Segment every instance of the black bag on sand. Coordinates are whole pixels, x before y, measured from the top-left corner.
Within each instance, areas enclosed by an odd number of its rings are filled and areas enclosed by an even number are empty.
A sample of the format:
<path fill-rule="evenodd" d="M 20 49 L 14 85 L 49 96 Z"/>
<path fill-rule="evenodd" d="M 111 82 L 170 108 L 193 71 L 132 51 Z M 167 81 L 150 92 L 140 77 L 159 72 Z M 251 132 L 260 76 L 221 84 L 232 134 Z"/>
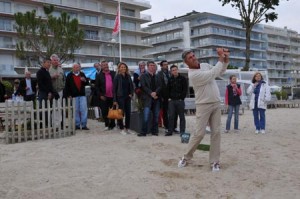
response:
<path fill-rule="evenodd" d="M 190 133 L 185 132 L 181 134 L 181 142 L 184 143 L 189 143 L 190 135 Z"/>

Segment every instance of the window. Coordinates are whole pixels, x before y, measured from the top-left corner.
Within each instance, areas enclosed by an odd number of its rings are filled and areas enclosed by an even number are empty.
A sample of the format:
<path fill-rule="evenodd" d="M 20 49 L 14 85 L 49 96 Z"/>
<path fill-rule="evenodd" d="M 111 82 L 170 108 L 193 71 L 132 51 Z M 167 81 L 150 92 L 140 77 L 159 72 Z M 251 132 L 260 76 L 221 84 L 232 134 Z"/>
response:
<path fill-rule="evenodd" d="M 98 38 L 98 31 L 90 30 L 85 30 L 85 37 L 86 39 L 90 39 L 97 40 Z"/>
<path fill-rule="evenodd" d="M 114 19 L 110 19 L 106 18 L 105 20 L 104 18 L 104 26 L 109 27 L 113 27 L 114 25 L 115 20 Z"/>
<path fill-rule="evenodd" d="M 0 1 L 0 12 L 7 13 L 11 13 L 11 3 L 9 2 L 4 2 Z"/>
<path fill-rule="evenodd" d="M 82 20 L 83 19 L 82 23 L 83 22 L 85 24 L 94 25 L 98 25 L 98 17 L 94 16 L 87 15 L 83 16 Z"/>
<path fill-rule="evenodd" d="M 135 17 L 135 10 L 124 8 L 122 8 L 121 14 L 124 15 L 128 16 Z"/>
<path fill-rule="evenodd" d="M 130 30 L 135 31 L 136 29 L 136 24 L 134 22 L 124 21 L 123 20 L 123 23 L 121 19 L 122 24 L 122 29 Z"/>
<path fill-rule="evenodd" d="M 50 14 L 53 16 L 57 18 L 59 18 L 61 16 L 61 12 L 57 11 L 54 11 Z"/>
<path fill-rule="evenodd" d="M 12 27 L 11 20 L 7 19 L 0 19 L 0 30 L 12 31 Z"/>
<path fill-rule="evenodd" d="M 84 8 L 91 10 L 98 10 L 98 7 L 97 2 L 89 0 L 82 1 L 84 2 Z"/>

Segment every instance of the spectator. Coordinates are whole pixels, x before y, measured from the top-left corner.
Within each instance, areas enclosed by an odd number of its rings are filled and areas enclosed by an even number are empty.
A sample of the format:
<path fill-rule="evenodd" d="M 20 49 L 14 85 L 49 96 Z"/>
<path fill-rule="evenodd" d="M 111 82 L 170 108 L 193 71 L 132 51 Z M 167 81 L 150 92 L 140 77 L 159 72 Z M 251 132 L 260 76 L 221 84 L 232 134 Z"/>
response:
<path fill-rule="evenodd" d="M 228 107 L 228 115 L 226 123 L 226 128 L 225 133 L 228 133 L 230 129 L 231 120 L 233 112 L 234 110 L 234 128 L 235 132 L 238 132 L 239 116 L 239 108 L 242 103 L 240 97 L 242 95 L 242 91 L 240 85 L 236 83 L 236 77 L 235 75 L 231 75 L 230 78 L 230 83 L 231 84 L 227 85 L 225 93 L 225 103 Z"/>
<path fill-rule="evenodd" d="M 159 98 L 159 94 L 161 89 L 161 84 L 158 77 L 155 73 L 156 73 L 156 64 L 152 61 L 148 61 L 147 64 L 147 72 L 141 76 L 140 80 L 141 86 L 143 92 L 142 93 L 141 99 L 142 99 L 144 103 L 143 118 L 142 129 L 142 133 L 139 133 L 138 136 L 145 136 L 148 132 L 148 125 L 150 121 L 150 110 L 152 113 L 152 118 L 151 131 L 152 135 L 157 136 L 158 136 L 158 118 L 160 106 Z"/>
<path fill-rule="evenodd" d="M 88 83 L 87 79 L 84 73 L 80 71 L 80 66 L 78 63 L 74 63 L 76 64 L 73 64 L 73 71 L 68 74 L 66 78 L 66 82 L 65 86 L 66 96 L 69 97 L 75 98 L 75 120 L 76 130 L 80 130 L 80 126 L 82 130 L 90 130 L 87 126 L 87 99 L 85 95 L 85 87 Z"/>
<path fill-rule="evenodd" d="M 104 61 L 101 62 L 101 71 L 97 77 L 95 82 L 96 86 L 97 95 L 100 100 L 100 104 L 103 120 L 104 118 L 105 126 L 105 130 L 112 130 L 115 126 L 115 120 L 108 119 L 107 117 L 109 108 L 112 107 L 113 103 L 113 81 L 115 76 L 115 72 L 109 70 L 108 62 L 104 60 Z"/>
<path fill-rule="evenodd" d="M 168 68 L 168 64 L 167 60 L 164 60 L 160 62 L 161 69 L 157 74 L 158 77 L 160 82 L 161 82 L 161 107 L 162 111 L 163 123 L 165 129 L 165 133 L 168 134 L 169 124 L 168 103 L 169 105 L 168 96 L 168 84 L 170 77 L 169 71 Z"/>
<path fill-rule="evenodd" d="M 13 92 L 13 96 L 20 96 L 21 95 L 20 90 L 20 80 L 19 79 L 15 79 L 14 81 Z"/>
<path fill-rule="evenodd" d="M 7 97 L 6 92 L 6 90 L 4 85 L 2 81 L 2 77 L 0 77 L 0 102 L 5 102 L 5 98 Z"/>
<path fill-rule="evenodd" d="M 25 71 L 25 78 L 21 80 L 19 88 L 19 93 L 23 96 L 25 101 L 35 101 L 36 97 L 36 88 L 37 84 L 36 80 L 35 80 L 31 78 L 31 74 L 28 70 L 26 73 Z"/>
<path fill-rule="evenodd" d="M 125 135 L 129 133 L 130 124 L 131 106 L 131 98 L 132 100 L 134 90 L 133 89 L 133 84 L 129 71 L 127 64 L 121 61 L 118 65 L 118 73 L 115 77 L 114 79 L 113 86 L 114 105 L 118 106 L 122 111 L 123 109 L 123 113 L 125 116 L 125 130 L 124 128 L 123 119 L 119 120 L 118 119 L 118 124 L 121 130 L 121 134 Z"/>
<path fill-rule="evenodd" d="M 37 78 L 38 90 L 38 94 L 39 108 L 42 108 L 42 103 L 44 100 L 45 106 L 45 107 L 49 106 L 47 104 L 47 100 L 50 100 L 50 103 L 52 103 L 52 100 L 54 96 L 54 91 L 52 83 L 51 77 L 48 71 L 51 65 L 51 61 L 49 58 L 45 58 L 43 61 L 43 65 L 42 66 L 36 74 Z M 45 112 L 46 126 L 48 126 L 48 116 L 47 112 Z"/>
<path fill-rule="evenodd" d="M 95 118 L 96 120 L 101 121 L 100 119 L 101 113 L 100 104 L 100 100 L 98 96 L 97 95 L 96 84 L 95 84 L 97 77 L 100 73 L 101 71 L 101 67 L 99 63 L 94 63 L 94 67 L 96 70 L 95 76 L 93 81 L 92 79 L 91 82 L 91 102 L 90 106 L 92 106 L 94 110 Z"/>
<path fill-rule="evenodd" d="M 252 80 L 252 84 L 248 87 L 247 92 L 249 96 L 250 94 L 250 101 L 249 106 L 251 110 L 252 108 L 254 119 L 254 123 L 256 128 L 255 132 L 256 134 L 260 133 L 264 134 L 265 132 L 265 128 L 266 122 L 265 113 L 267 106 L 267 102 L 271 100 L 270 88 L 267 83 L 263 80 L 261 73 L 257 72 L 253 76 Z"/>
<path fill-rule="evenodd" d="M 169 105 L 168 103 L 169 119 L 169 127 L 168 132 L 164 135 L 167 136 L 171 136 L 173 133 L 175 129 L 174 128 L 174 122 L 176 121 L 176 117 L 175 113 L 178 113 L 180 120 L 180 134 L 182 134 L 185 132 L 186 124 L 184 110 L 185 112 L 185 104 L 184 100 L 187 94 L 187 87 L 188 87 L 186 78 L 178 73 L 178 68 L 176 65 L 172 65 L 170 69 L 171 71 L 171 76 L 169 80 L 168 87 L 168 97 Z"/>

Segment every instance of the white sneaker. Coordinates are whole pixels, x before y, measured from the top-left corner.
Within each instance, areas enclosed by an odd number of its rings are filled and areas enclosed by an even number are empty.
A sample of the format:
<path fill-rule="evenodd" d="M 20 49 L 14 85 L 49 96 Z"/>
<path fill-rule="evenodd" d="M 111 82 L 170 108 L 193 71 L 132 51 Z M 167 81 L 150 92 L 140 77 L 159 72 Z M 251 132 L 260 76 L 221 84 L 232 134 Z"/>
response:
<path fill-rule="evenodd" d="M 127 135 L 127 132 L 124 130 L 123 130 L 119 133 L 123 135 Z"/>
<path fill-rule="evenodd" d="M 265 130 L 263 128 L 261 131 L 262 134 L 265 134 Z"/>
<path fill-rule="evenodd" d="M 104 131 L 108 131 L 109 129 L 109 127 L 105 127 L 104 130 Z"/>
<path fill-rule="evenodd" d="M 255 134 L 259 134 L 261 132 L 259 130 L 255 130 Z"/>
<path fill-rule="evenodd" d="M 206 132 L 207 133 L 211 133 L 211 129 L 210 126 L 206 126 L 206 130 L 205 128 Z"/>
<path fill-rule="evenodd" d="M 186 166 L 187 162 L 184 158 L 183 156 L 182 159 L 179 161 L 178 166 L 180 168 L 182 168 Z"/>
<path fill-rule="evenodd" d="M 229 133 L 229 130 L 225 130 L 224 133 Z"/>
<path fill-rule="evenodd" d="M 212 166 L 212 170 L 213 172 L 218 171 L 220 170 L 220 166 L 219 163 L 214 162 L 211 166 Z"/>
<path fill-rule="evenodd" d="M 126 133 L 129 134 L 135 135 L 135 132 L 131 131 L 128 129 L 126 129 Z"/>

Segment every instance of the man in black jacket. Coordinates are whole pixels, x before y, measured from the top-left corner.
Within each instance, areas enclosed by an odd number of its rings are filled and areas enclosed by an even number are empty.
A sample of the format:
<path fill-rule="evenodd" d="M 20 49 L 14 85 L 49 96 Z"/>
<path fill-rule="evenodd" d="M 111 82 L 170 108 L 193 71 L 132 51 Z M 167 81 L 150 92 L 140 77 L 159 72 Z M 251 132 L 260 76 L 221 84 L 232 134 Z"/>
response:
<path fill-rule="evenodd" d="M 178 113 L 180 120 L 180 134 L 181 134 L 185 132 L 186 124 L 184 110 L 185 104 L 184 100 L 186 96 L 187 92 L 187 81 L 185 77 L 180 75 L 178 72 L 178 68 L 175 64 L 170 67 L 171 73 L 171 77 L 168 84 L 168 99 L 169 105 L 168 103 L 169 119 L 169 129 L 165 136 L 170 136 L 173 134 L 174 130 L 175 113 Z"/>
<path fill-rule="evenodd" d="M 155 73 L 156 73 L 156 64 L 152 61 L 148 61 L 147 66 L 147 72 L 141 76 L 141 82 L 140 80 L 142 91 L 143 89 L 142 99 L 144 103 L 143 123 L 142 126 L 142 133 L 139 133 L 138 136 L 145 136 L 148 132 L 148 124 L 151 120 L 150 119 L 150 110 L 152 113 L 152 118 L 151 131 L 152 135 L 157 136 L 158 136 L 158 117 L 159 113 L 160 105 L 159 95 L 161 90 L 161 83 L 158 77 Z"/>
<path fill-rule="evenodd" d="M 24 98 L 25 101 L 34 101 L 36 97 L 36 80 L 35 80 L 31 78 L 31 74 L 28 70 L 26 73 L 25 71 L 25 78 L 20 81 L 19 92 Z"/>
<path fill-rule="evenodd" d="M 38 92 L 39 108 L 42 108 L 42 102 L 44 101 L 46 109 L 47 107 L 47 100 L 51 100 L 50 103 L 52 103 L 52 100 L 54 96 L 54 91 L 52 83 L 51 77 L 48 71 L 51 65 L 51 61 L 49 58 L 45 58 L 43 61 L 43 65 L 42 66 L 36 74 L 38 87 Z M 45 112 L 45 121 L 46 119 L 45 125 L 48 126 L 48 114 L 49 113 Z M 40 117 L 42 117 L 42 115 L 40 112 Z"/>
<path fill-rule="evenodd" d="M 51 61 L 49 58 L 45 58 L 43 62 L 43 65 L 36 75 L 37 77 L 37 82 L 39 91 L 38 92 L 39 106 L 41 109 L 42 105 L 42 101 L 45 100 L 50 100 L 52 99 L 54 95 L 54 91 L 51 77 L 48 71 L 51 65 Z"/>
<path fill-rule="evenodd" d="M 162 70 L 157 73 L 159 79 L 161 83 L 161 107 L 163 115 L 163 122 L 166 134 L 167 132 L 168 134 L 169 125 L 168 103 L 168 84 L 170 77 L 169 71 L 168 68 L 168 64 L 167 60 L 164 60 L 160 62 L 161 69 Z"/>
<path fill-rule="evenodd" d="M 67 76 L 65 86 L 66 97 L 70 97 L 75 98 L 75 120 L 76 130 L 80 129 L 80 127 L 84 130 L 90 130 L 87 126 L 87 99 L 85 95 L 85 87 L 88 83 L 88 82 L 84 73 L 80 71 L 81 67 L 78 63 L 74 63 L 76 64 L 73 64 L 73 70 Z"/>

